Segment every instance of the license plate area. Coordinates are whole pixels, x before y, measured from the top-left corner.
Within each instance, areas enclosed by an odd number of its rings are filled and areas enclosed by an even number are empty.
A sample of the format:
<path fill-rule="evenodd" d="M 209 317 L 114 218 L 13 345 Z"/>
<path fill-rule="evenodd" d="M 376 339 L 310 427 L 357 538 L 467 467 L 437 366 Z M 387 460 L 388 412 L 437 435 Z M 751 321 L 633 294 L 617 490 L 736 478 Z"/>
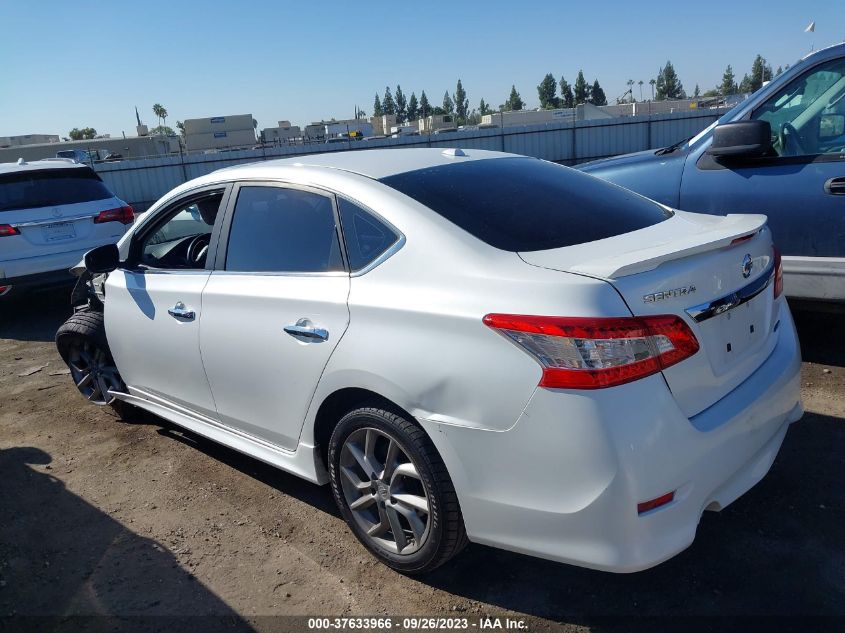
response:
<path fill-rule="evenodd" d="M 71 222 L 58 222 L 41 226 L 42 236 L 45 241 L 50 242 L 72 239 L 76 237 L 76 232 L 74 224 Z"/>
<path fill-rule="evenodd" d="M 702 327 L 706 332 L 708 354 L 716 374 L 728 371 L 759 350 L 763 346 L 769 335 L 769 293 L 763 293 L 747 302 L 703 322 Z"/>

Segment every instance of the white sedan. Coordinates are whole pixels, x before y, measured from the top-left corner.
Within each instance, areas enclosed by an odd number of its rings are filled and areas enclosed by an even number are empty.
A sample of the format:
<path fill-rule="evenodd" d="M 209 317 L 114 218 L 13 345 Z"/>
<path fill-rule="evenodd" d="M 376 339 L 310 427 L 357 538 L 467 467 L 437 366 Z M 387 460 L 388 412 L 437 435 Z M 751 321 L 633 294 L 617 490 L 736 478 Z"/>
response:
<path fill-rule="evenodd" d="M 57 345 L 83 395 L 100 404 L 141 407 L 192 431 L 319 484 L 330 483 L 341 513 L 364 546 L 387 565 L 408 573 L 428 571 L 450 559 L 471 541 L 597 569 L 625 572 L 649 568 L 691 545 L 702 511 L 723 509 L 759 481 L 770 468 L 790 424 L 801 417 L 798 341 L 782 288 L 782 269 L 764 216 L 705 216 L 675 211 L 577 171 L 533 158 L 475 150 L 397 149 L 330 153 L 228 168 L 186 183 L 162 198 L 119 243 L 88 252 L 90 297 L 57 333 Z"/>

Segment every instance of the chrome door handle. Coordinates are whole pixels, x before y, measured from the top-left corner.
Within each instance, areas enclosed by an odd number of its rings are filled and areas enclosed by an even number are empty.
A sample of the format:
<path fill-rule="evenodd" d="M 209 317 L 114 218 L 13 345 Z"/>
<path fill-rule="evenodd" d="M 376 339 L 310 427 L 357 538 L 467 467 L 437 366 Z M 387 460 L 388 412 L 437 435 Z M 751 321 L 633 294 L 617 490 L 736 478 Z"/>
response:
<path fill-rule="evenodd" d="M 168 314 L 175 318 L 179 319 L 194 320 L 196 315 L 194 311 L 186 308 L 183 302 L 179 302 L 172 308 L 168 309 Z"/>
<path fill-rule="evenodd" d="M 287 325 L 283 328 L 285 332 L 295 337 L 302 337 L 317 340 L 327 340 L 329 335 L 328 331 L 322 328 L 315 327 L 309 319 L 303 318 L 297 321 L 295 325 Z"/>

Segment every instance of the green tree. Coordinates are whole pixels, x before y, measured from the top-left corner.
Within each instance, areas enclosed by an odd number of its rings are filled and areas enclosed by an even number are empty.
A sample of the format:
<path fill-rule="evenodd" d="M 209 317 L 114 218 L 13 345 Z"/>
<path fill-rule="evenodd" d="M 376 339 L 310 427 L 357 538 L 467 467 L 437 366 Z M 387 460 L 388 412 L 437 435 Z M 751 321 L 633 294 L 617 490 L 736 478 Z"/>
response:
<path fill-rule="evenodd" d="M 738 87 L 736 83 L 736 79 L 731 65 L 728 65 L 725 70 L 723 76 L 722 81 L 718 89 L 721 95 L 727 96 L 738 92 Z"/>
<path fill-rule="evenodd" d="M 395 95 L 395 101 L 397 120 L 400 123 L 405 122 L 407 117 L 407 101 L 401 89 L 401 86 L 397 84 Z"/>
<path fill-rule="evenodd" d="M 694 91 L 693 98 L 697 98 L 701 95 L 699 85 L 696 83 Z"/>
<path fill-rule="evenodd" d="M 164 125 L 159 125 L 149 130 L 149 135 L 162 135 L 171 136 L 176 135 L 174 131 L 171 127 Z"/>
<path fill-rule="evenodd" d="M 571 85 L 567 82 L 563 76 L 560 78 L 560 90 L 561 94 L 560 101 L 562 107 L 569 108 L 574 107 L 575 103 L 574 97 Z"/>
<path fill-rule="evenodd" d="M 771 67 L 762 56 L 758 54 L 752 63 L 750 81 L 750 92 L 754 92 L 762 87 L 763 83 L 771 80 L 773 75 Z"/>
<path fill-rule="evenodd" d="M 432 113 L 432 109 L 429 102 L 424 90 L 421 93 L 419 105 L 419 113 L 421 118 L 429 117 Z"/>
<path fill-rule="evenodd" d="M 442 107 L 443 111 L 447 114 L 453 114 L 455 107 L 455 105 L 448 91 L 446 91 L 443 98 Z"/>
<path fill-rule="evenodd" d="M 479 106 L 478 110 L 480 115 L 483 116 L 492 113 L 492 108 L 487 104 L 483 98 L 479 101 Z"/>
<path fill-rule="evenodd" d="M 457 80 L 456 90 L 454 94 L 454 101 L 457 120 L 458 124 L 464 124 L 467 120 L 469 108 L 469 101 L 464 88 L 463 88 L 461 79 Z"/>
<path fill-rule="evenodd" d="M 407 119 L 410 121 L 416 121 L 419 117 L 419 106 L 417 98 L 413 91 L 408 101 L 407 110 Z"/>
<path fill-rule="evenodd" d="M 584 78 L 583 71 L 579 70 L 574 86 L 574 105 L 585 103 L 590 100 L 590 87 Z"/>
<path fill-rule="evenodd" d="M 687 98 L 683 88 L 682 83 L 678 77 L 674 68 L 670 61 L 667 60 L 666 65 L 660 69 L 656 82 L 657 100 L 677 100 Z"/>
<path fill-rule="evenodd" d="M 396 115 L 396 106 L 392 95 L 389 86 L 386 86 L 384 96 L 382 100 L 382 110 L 385 115 Z"/>
<path fill-rule="evenodd" d="M 166 124 L 166 120 L 168 113 L 166 109 L 161 104 L 155 103 L 152 108 L 155 115 L 159 120 L 159 125 Z"/>
<path fill-rule="evenodd" d="M 746 93 L 753 92 L 752 87 L 752 81 L 748 74 L 746 73 L 740 83 L 738 87 L 738 91 L 743 94 Z"/>
<path fill-rule="evenodd" d="M 602 106 L 607 105 L 607 100 L 606 96 L 597 79 L 594 82 L 594 83 L 590 89 L 590 94 L 589 101 L 594 105 L 598 106 Z M 631 86 L 633 82 L 631 79 Z"/>
<path fill-rule="evenodd" d="M 382 108 L 382 104 L 378 94 L 376 92 L 375 96 L 373 108 L 373 113 L 375 117 L 381 117 L 384 113 Z"/>
<path fill-rule="evenodd" d="M 653 79 L 650 79 L 648 83 L 650 84 L 652 92 L 652 100 L 656 99 L 655 98 L 655 91 L 656 79 L 652 78 Z"/>
<path fill-rule="evenodd" d="M 69 131 L 68 135 L 71 140 L 82 140 L 82 131 L 78 128 L 73 128 L 73 129 Z"/>
<path fill-rule="evenodd" d="M 778 66 L 778 67 L 775 73 L 775 76 L 778 76 L 782 74 L 783 73 L 783 69 L 782 66 Z"/>
<path fill-rule="evenodd" d="M 541 109 L 553 109 L 559 107 L 559 100 L 556 95 L 557 87 L 557 83 L 552 73 L 547 73 L 537 87 Z"/>
<path fill-rule="evenodd" d="M 643 89 L 644 82 L 643 80 L 639 80 L 638 83 L 640 95 L 640 101 L 643 101 L 642 89 Z"/>
<path fill-rule="evenodd" d="M 185 136 L 185 131 L 184 124 L 181 120 L 176 122 L 176 127 L 179 132 L 179 134 L 184 140 Z"/>
<path fill-rule="evenodd" d="M 635 100 L 633 92 L 633 87 L 635 83 L 636 82 L 632 79 L 628 79 L 626 83 L 628 87 L 628 93 L 630 100 L 630 102 L 634 102 Z"/>
<path fill-rule="evenodd" d="M 512 89 L 508 99 L 504 105 L 506 111 L 518 111 L 523 109 L 525 105 L 514 85 L 512 85 Z"/>

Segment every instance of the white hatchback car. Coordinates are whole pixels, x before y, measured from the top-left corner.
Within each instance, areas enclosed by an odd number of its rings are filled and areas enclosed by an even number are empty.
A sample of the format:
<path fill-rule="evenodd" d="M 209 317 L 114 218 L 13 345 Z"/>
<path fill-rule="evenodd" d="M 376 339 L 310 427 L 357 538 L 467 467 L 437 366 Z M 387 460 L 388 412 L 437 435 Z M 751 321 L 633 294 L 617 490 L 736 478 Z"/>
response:
<path fill-rule="evenodd" d="M 182 185 L 159 201 L 118 245 L 88 252 L 91 298 L 57 333 L 57 345 L 83 395 L 98 403 L 141 407 L 202 435 L 319 484 L 331 483 L 336 502 L 356 537 L 383 562 L 405 572 L 426 572 L 447 560 L 469 540 L 596 569 L 626 572 L 651 567 L 690 545 L 703 510 L 721 510 L 760 480 L 770 468 L 791 422 L 801 418 L 798 341 L 782 288 L 781 267 L 763 216 L 705 216 L 675 211 L 580 172 L 532 158 L 476 150 L 394 149 L 315 155 L 225 169 Z"/>
<path fill-rule="evenodd" d="M 0 164 L 0 297 L 8 297 L 29 289 L 72 283 L 74 279 L 68 269 L 79 262 L 85 252 L 97 246 L 118 242 L 134 219 L 133 209 L 113 194 L 91 168 L 69 159 L 51 159 L 35 161 Z"/>

